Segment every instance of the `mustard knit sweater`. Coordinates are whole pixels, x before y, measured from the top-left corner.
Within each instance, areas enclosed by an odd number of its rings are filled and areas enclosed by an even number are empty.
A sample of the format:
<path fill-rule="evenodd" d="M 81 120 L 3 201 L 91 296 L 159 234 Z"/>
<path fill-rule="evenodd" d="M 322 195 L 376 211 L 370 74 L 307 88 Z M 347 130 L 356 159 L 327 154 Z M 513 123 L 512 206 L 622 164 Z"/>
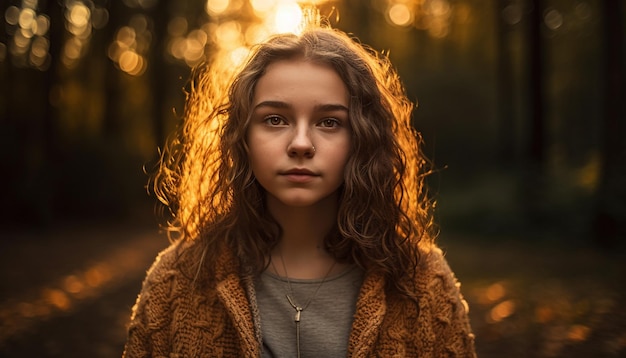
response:
<path fill-rule="evenodd" d="M 142 357 L 169 358 L 196 357 L 260 357 L 261 337 L 252 278 L 240 277 L 238 261 L 232 252 L 226 249 L 215 264 L 215 275 L 188 275 L 192 263 L 186 262 L 181 252 L 195 245 L 175 243 L 159 255 L 148 273 L 132 313 L 124 355 L 128 358 Z M 348 357 L 475 357 L 474 342 L 467 316 L 468 308 L 459 291 L 459 286 L 440 249 L 436 248 L 422 254 L 415 284 L 419 304 L 403 296 L 387 293 L 383 276 L 375 273 L 366 273 L 358 298 L 348 346 Z"/>

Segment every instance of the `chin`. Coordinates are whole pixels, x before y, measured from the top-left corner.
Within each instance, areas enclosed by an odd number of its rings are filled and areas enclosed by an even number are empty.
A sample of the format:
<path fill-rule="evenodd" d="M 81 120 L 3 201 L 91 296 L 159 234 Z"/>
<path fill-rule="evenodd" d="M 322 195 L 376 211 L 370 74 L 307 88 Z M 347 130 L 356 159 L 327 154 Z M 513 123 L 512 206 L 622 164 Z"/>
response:
<path fill-rule="evenodd" d="M 300 198 L 288 198 L 290 199 L 279 200 L 284 206 L 298 208 L 303 208 L 313 206 L 319 202 L 319 200 L 315 200 Z"/>
<path fill-rule="evenodd" d="M 336 191 L 330 193 L 322 192 L 313 193 L 311 192 L 302 191 L 298 192 L 293 191 L 288 193 L 279 193 L 283 195 L 270 195 L 276 202 L 286 207 L 299 208 L 303 208 L 318 207 L 325 210 L 330 207 L 336 205 Z"/>
<path fill-rule="evenodd" d="M 284 206 L 288 207 L 299 208 L 303 208 L 315 206 L 323 202 L 325 198 L 320 196 L 302 195 L 285 195 L 276 197 L 275 198 L 278 202 Z"/>

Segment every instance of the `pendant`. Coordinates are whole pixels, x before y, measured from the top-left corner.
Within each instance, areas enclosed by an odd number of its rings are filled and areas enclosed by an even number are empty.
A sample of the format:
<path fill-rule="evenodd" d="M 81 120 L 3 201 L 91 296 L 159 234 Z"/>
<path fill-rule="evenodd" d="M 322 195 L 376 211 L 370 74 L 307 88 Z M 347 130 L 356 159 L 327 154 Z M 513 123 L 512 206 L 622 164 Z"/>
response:
<path fill-rule="evenodd" d="M 300 322 L 301 314 L 301 313 L 303 310 L 303 308 L 294 303 L 294 302 L 289 294 L 287 294 L 286 297 L 290 304 L 296 311 L 296 313 L 294 317 L 294 321 L 298 323 Z"/>
<path fill-rule="evenodd" d="M 301 313 L 303 309 L 300 307 L 296 307 L 295 310 L 296 308 L 296 313 L 294 319 L 295 322 L 300 322 L 300 319 Z"/>

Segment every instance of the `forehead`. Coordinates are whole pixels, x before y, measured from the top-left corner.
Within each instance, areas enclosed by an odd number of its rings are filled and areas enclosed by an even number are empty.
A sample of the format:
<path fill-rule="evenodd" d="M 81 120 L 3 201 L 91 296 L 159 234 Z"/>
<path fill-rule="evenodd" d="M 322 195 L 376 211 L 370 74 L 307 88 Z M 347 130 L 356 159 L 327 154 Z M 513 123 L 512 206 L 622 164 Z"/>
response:
<path fill-rule="evenodd" d="M 347 105 L 348 99 L 348 91 L 346 85 L 339 75 L 331 66 L 302 59 L 288 59 L 276 61 L 268 65 L 263 75 L 259 78 L 254 91 L 254 104 L 269 99 L 275 100 L 300 99 L 307 98 L 311 100 L 325 102 L 338 102 Z"/>

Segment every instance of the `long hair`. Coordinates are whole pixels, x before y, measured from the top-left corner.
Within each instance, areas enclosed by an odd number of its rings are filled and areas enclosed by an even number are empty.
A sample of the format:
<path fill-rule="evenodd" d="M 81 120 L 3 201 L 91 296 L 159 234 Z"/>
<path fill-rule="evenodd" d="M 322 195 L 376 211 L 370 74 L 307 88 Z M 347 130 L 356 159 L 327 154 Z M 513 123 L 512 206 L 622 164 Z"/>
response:
<path fill-rule="evenodd" d="M 415 275 L 420 251 L 433 243 L 435 235 L 432 217 L 433 202 L 428 198 L 424 183 L 429 164 L 421 150 L 421 138 L 411 125 L 412 104 L 407 97 L 398 75 L 387 58 L 338 30 L 318 26 L 306 29 L 299 35 L 287 34 L 277 35 L 253 48 L 251 56 L 234 77 L 218 72 L 215 67 L 206 66 L 196 70 L 186 104 L 183 125 L 163 154 L 160 167 L 154 178 L 154 191 L 171 212 L 171 219 L 167 224 L 167 230 L 181 240 L 197 242 L 199 250 L 192 254 L 199 270 L 210 270 L 208 263 L 214 262 L 220 245 L 228 245 L 251 273 L 259 273 L 265 268 L 270 251 L 278 242 L 281 229 L 265 208 L 263 188 L 256 182 L 249 162 L 246 135 L 250 120 L 255 86 L 269 64 L 279 60 L 297 58 L 333 68 L 345 83 L 350 97 L 351 148 L 340 193 L 340 201 L 336 227 L 325 239 L 325 249 L 341 261 L 355 263 L 364 269 L 382 272 L 387 278 L 387 283 L 405 294 L 410 292 L 403 277 Z"/>

